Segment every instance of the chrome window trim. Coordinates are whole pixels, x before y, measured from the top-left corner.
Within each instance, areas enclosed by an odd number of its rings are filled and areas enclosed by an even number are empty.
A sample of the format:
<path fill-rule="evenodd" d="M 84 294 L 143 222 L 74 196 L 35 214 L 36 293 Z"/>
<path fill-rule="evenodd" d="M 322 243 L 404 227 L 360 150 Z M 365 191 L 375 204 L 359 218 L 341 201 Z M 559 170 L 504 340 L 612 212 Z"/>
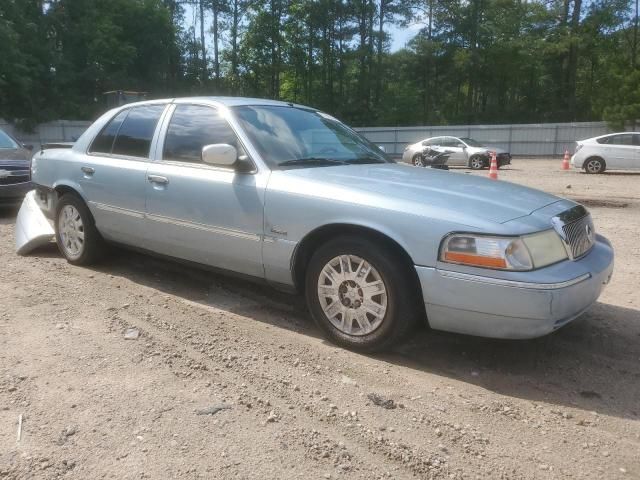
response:
<path fill-rule="evenodd" d="M 587 273 L 566 281 L 553 283 L 538 283 L 517 281 L 480 276 L 476 275 L 450 271 L 447 270 L 435 269 L 443 277 L 472 282 L 512 288 L 530 289 L 539 290 L 554 290 L 568 287 L 574 285 L 591 278 L 591 274 Z"/>

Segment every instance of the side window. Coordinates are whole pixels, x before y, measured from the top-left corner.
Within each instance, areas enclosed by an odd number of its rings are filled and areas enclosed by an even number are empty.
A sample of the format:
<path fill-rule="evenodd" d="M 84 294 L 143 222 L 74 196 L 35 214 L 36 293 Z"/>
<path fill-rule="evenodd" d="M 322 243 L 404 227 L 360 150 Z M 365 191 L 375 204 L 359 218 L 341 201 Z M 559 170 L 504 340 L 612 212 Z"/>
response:
<path fill-rule="evenodd" d="M 114 117 L 110 121 L 94 139 L 90 147 L 89 152 L 94 153 L 105 153 L 110 154 L 112 150 L 114 139 L 124 119 L 130 110 L 123 110 Z"/>
<path fill-rule="evenodd" d="M 214 144 L 229 144 L 237 148 L 240 156 L 244 154 L 235 134 L 227 122 L 214 107 L 182 104 L 176 107 L 167 130 L 163 151 L 163 159 L 168 160 L 195 163 L 201 163 L 202 148 L 207 145 Z"/>
<path fill-rule="evenodd" d="M 157 123 L 161 115 L 165 108 L 165 105 L 144 105 L 146 106 L 134 107 L 130 109 L 120 128 L 112 148 L 112 153 L 122 155 L 145 158 L 149 157 L 150 144 L 154 134 Z"/>
<path fill-rule="evenodd" d="M 634 134 L 632 135 L 633 139 L 632 144 L 636 146 L 640 146 L 640 134 Z"/>
<path fill-rule="evenodd" d="M 597 141 L 597 142 L 612 145 L 633 145 L 633 140 L 631 134 L 621 134 L 617 135 L 613 135 Z"/>

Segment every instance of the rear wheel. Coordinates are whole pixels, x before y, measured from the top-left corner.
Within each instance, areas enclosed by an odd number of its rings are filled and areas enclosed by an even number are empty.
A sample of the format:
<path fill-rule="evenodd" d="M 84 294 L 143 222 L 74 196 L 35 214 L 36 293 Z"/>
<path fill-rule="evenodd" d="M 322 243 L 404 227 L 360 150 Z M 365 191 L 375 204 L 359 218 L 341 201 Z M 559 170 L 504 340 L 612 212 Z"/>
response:
<path fill-rule="evenodd" d="M 604 160 L 598 157 L 593 157 L 586 160 L 584 168 L 587 174 L 597 174 L 605 172 L 606 166 Z"/>
<path fill-rule="evenodd" d="M 418 153 L 419 154 L 415 154 L 412 158 L 412 163 L 414 166 L 423 167 L 425 166 L 425 163 L 422 154 Z"/>
<path fill-rule="evenodd" d="M 57 244 L 60 251 L 69 263 L 76 265 L 88 265 L 93 263 L 103 256 L 105 249 L 105 243 L 95 226 L 93 218 L 88 208 L 82 199 L 74 194 L 66 193 L 57 202 L 55 227 Z"/>
<path fill-rule="evenodd" d="M 306 300 L 313 317 L 320 329 L 334 342 L 347 348 L 362 351 L 372 351 L 385 349 L 402 340 L 417 320 L 419 301 L 412 274 L 399 256 L 366 239 L 351 237 L 342 237 L 331 241 L 320 248 L 312 257 L 306 272 Z"/>

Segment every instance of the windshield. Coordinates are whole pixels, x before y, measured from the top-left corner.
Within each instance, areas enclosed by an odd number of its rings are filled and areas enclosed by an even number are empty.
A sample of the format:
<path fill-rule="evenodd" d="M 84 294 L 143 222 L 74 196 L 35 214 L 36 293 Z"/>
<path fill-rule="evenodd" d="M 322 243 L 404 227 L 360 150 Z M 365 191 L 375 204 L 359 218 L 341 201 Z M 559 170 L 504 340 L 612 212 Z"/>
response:
<path fill-rule="evenodd" d="M 476 147 L 483 147 L 485 146 L 481 143 L 473 139 L 464 137 L 462 138 L 460 138 L 460 140 L 469 146 Z"/>
<path fill-rule="evenodd" d="M 264 159 L 271 168 L 326 166 L 354 163 L 392 163 L 379 148 L 352 130 L 328 115 L 316 111 L 290 106 L 240 106 L 233 109 L 243 128 Z"/>
<path fill-rule="evenodd" d="M 16 149 L 19 147 L 18 146 L 15 141 L 4 132 L 0 129 L 0 148 L 7 149 Z"/>

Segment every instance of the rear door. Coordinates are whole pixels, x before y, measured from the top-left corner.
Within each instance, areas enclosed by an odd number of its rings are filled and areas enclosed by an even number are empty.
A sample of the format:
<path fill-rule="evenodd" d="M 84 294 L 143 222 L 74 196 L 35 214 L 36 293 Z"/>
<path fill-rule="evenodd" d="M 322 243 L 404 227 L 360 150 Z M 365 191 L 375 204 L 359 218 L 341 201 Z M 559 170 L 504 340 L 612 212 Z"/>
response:
<path fill-rule="evenodd" d="M 151 145 L 155 134 L 158 121 L 166 108 L 166 104 L 154 104 L 135 107 L 123 110 L 112 119 L 94 139 L 86 154 L 82 156 L 77 167 L 78 182 L 81 186 L 98 228 L 102 235 L 111 240 L 132 245 L 140 245 L 144 238 L 144 222 L 146 173 Z"/>
<path fill-rule="evenodd" d="M 222 113 L 212 106 L 182 103 L 173 106 L 167 117 L 168 124 L 163 134 L 164 139 L 158 146 L 156 157 L 149 167 L 146 185 L 147 238 L 154 251 L 199 263 L 258 277 L 265 277 L 262 262 L 263 208 L 265 186 L 268 172 L 239 173 L 232 168 L 224 168 L 202 163 L 202 146 L 213 144 L 229 144 L 235 146 L 240 156 L 246 154 L 242 144 Z"/>

